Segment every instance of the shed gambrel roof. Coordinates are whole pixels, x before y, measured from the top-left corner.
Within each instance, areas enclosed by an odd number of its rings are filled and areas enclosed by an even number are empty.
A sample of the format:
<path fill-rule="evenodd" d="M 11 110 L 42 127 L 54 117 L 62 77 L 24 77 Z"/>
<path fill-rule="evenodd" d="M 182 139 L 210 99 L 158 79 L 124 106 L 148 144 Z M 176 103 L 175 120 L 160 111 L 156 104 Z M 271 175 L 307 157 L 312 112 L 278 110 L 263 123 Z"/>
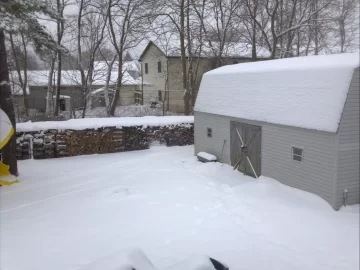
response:
<path fill-rule="evenodd" d="M 300 57 L 240 64 L 225 66 L 205 73 L 202 79 L 195 107 L 195 111 L 215 114 L 276 124 L 324 131 L 336 133 L 338 129 L 340 120 L 355 68 L 359 67 L 359 53 L 342 54 Z"/>

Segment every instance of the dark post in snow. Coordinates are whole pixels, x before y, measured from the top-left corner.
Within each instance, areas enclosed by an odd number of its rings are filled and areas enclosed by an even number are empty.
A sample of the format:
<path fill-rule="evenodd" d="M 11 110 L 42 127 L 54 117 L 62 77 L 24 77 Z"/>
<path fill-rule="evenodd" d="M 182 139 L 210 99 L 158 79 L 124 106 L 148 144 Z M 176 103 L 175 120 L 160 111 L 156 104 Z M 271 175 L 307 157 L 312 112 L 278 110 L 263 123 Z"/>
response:
<path fill-rule="evenodd" d="M 15 130 L 16 129 L 14 106 L 13 108 L 12 97 L 9 81 L 9 73 L 8 69 L 5 42 L 5 35 L 3 30 L 0 30 L 0 107 L 8 116 Z M 17 161 L 16 156 L 16 138 L 15 133 L 11 138 L 9 142 L 2 148 L 2 155 L 3 163 L 10 166 L 10 173 L 13 175 L 18 175 Z"/>

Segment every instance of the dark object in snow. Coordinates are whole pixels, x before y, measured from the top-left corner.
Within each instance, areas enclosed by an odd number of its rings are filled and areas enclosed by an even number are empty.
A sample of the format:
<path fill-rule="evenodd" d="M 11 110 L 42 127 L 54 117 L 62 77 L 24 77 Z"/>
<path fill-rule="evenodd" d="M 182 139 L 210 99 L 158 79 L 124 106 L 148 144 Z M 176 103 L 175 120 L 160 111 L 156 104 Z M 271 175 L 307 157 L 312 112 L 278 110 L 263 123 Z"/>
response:
<path fill-rule="evenodd" d="M 210 260 L 216 270 L 229 270 L 229 268 L 228 267 L 224 265 L 220 262 L 210 257 L 209 258 Z"/>
<path fill-rule="evenodd" d="M 210 162 L 216 162 L 217 160 L 216 156 L 213 155 L 205 152 L 199 152 L 197 155 L 198 160 L 205 163 Z"/>

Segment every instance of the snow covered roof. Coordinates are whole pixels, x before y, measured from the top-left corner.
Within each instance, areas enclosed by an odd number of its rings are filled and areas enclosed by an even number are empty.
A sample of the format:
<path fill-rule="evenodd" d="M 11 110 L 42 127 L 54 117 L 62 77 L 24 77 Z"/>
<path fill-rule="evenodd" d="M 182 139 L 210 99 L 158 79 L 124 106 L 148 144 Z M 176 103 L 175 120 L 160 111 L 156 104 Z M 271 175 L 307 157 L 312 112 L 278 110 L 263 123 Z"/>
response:
<path fill-rule="evenodd" d="M 48 86 L 49 70 L 33 70 L 27 72 L 28 78 L 28 86 Z M 94 64 L 93 81 L 93 85 L 98 86 L 105 85 L 108 69 L 107 65 L 105 61 L 95 61 Z M 129 73 L 129 71 L 139 71 L 139 68 L 135 61 L 126 61 L 123 65 L 123 78 L 122 83 L 125 85 L 141 85 L 141 78 L 134 79 Z M 61 73 L 61 85 L 66 86 L 81 85 L 81 76 L 79 70 L 63 70 Z M 118 73 L 118 64 L 119 63 L 115 62 L 112 69 L 110 79 L 110 85 L 116 84 Z M 18 81 L 17 77 L 17 73 L 13 71 L 11 74 L 10 78 L 14 78 L 14 82 Z M 53 76 L 53 83 L 55 83 L 57 76 L 56 70 Z M 18 89 L 15 91 L 19 92 Z"/>
<path fill-rule="evenodd" d="M 139 59 L 141 60 L 144 56 L 151 45 L 155 45 L 165 56 L 170 57 L 181 57 L 180 46 L 180 41 L 175 39 L 176 40 L 166 40 L 165 42 L 161 40 L 151 41 L 150 40 L 148 44 L 145 48 Z M 252 45 L 245 43 L 240 43 L 230 42 L 225 44 L 222 54 L 224 58 L 252 58 Z M 220 48 L 220 43 L 216 42 L 209 43 L 205 42 L 201 48 L 201 57 L 210 58 L 214 57 L 219 54 Z M 257 58 L 270 58 L 270 52 L 265 48 L 257 45 Z M 198 55 L 201 47 L 193 45 L 194 55 Z"/>
<path fill-rule="evenodd" d="M 28 82 L 30 86 L 47 86 L 48 82 L 49 71 L 45 70 L 36 70 L 34 71 L 28 71 L 29 78 Z M 66 86 L 81 85 L 81 78 L 79 70 L 63 70 L 61 77 L 61 85 Z M 97 70 L 94 73 L 93 81 L 93 85 L 105 85 L 107 71 Z M 137 80 L 133 79 L 131 75 L 125 70 L 123 74 L 123 79 L 122 83 L 125 85 L 136 85 L 141 84 L 141 80 Z M 111 71 L 110 84 L 115 84 L 117 79 L 117 71 Z M 53 81 L 55 84 L 57 76 L 56 71 L 53 77 Z"/>
<path fill-rule="evenodd" d="M 64 99 L 71 99 L 71 97 L 66 95 L 60 95 L 59 98 Z M 53 95 L 53 98 L 56 98 L 56 95 Z"/>
<path fill-rule="evenodd" d="M 99 88 L 95 90 L 94 89 L 91 93 L 91 95 L 97 95 L 103 93 L 105 91 L 105 87 L 100 87 L 102 88 Z M 115 89 L 111 88 L 107 90 L 109 90 L 109 92 L 114 92 Z"/>
<path fill-rule="evenodd" d="M 222 115 L 271 123 L 332 132 L 337 132 L 341 116 L 355 67 L 359 67 L 359 53 L 344 54 L 313 56 L 264 61 L 225 66 L 205 73 L 202 79 L 195 107 L 195 111 Z"/>

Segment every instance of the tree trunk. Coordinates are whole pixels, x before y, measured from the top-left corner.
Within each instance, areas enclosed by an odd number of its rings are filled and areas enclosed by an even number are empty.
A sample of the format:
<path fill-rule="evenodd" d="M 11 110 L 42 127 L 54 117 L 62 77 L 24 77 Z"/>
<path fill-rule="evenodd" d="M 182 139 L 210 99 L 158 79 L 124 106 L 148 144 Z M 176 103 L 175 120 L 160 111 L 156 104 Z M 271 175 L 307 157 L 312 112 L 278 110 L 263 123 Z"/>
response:
<path fill-rule="evenodd" d="M 256 18 L 258 5 L 257 1 L 254 1 L 254 8 L 253 12 L 254 16 L 252 28 L 252 61 L 256 61 L 257 59 L 256 41 Z"/>
<path fill-rule="evenodd" d="M 116 54 L 108 65 L 107 77 L 106 78 L 104 89 L 104 95 L 106 110 L 108 117 L 109 115 L 110 106 L 109 89 L 109 85 L 111 77 L 111 72 L 113 68 L 113 66 L 116 60 L 117 56 Z"/>
<path fill-rule="evenodd" d="M 191 42 L 190 21 L 190 0 L 187 0 L 186 24 L 187 32 L 187 37 L 188 61 L 187 82 L 187 91 L 190 95 L 189 100 L 189 104 L 191 98 L 191 105 L 192 109 L 195 105 L 194 100 L 195 95 L 193 86 L 194 82 L 193 59 Z M 190 107 L 189 110 L 190 112 Z"/>
<path fill-rule="evenodd" d="M 314 34 L 315 48 L 315 55 L 318 55 L 319 53 L 319 36 L 318 19 L 318 14 L 317 12 L 314 16 L 314 21 L 313 19 L 314 25 L 315 30 L 314 28 L 315 36 Z M 318 8 L 318 0 L 313 0 L 314 6 L 314 10 L 317 10 Z"/>
<path fill-rule="evenodd" d="M 24 38 L 22 34 L 22 36 L 23 46 L 25 59 L 24 60 L 24 66 L 23 73 L 22 75 L 20 64 L 18 52 L 16 50 L 15 44 L 13 38 L 13 34 L 9 33 L 11 47 L 14 60 L 15 64 L 15 68 L 17 73 L 20 86 L 23 92 L 23 100 L 25 111 L 25 115 L 29 117 L 28 108 L 28 102 L 26 89 L 27 81 L 27 55 L 26 46 L 24 43 Z M 24 79 L 23 77 L 24 74 Z"/>
<path fill-rule="evenodd" d="M 113 100 L 112 100 L 109 112 L 110 116 L 115 116 L 115 112 L 118 101 L 120 97 L 120 92 L 122 84 L 122 80 L 123 74 L 122 70 L 123 62 L 122 55 L 119 55 L 118 74 L 117 82 L 116 86 L 116 90 L 114 94 Z M 121 53 L 123 49 L 121 47 Z"/>
<path fill-rule="evenodd" d="M 292 56 L 293 47 L 292 49 L 292 47 L 294 35 L 291 30 L 289 32 L 287 35 L 287 41 L 285 53 L 285 58 L 288 57 Z M 290 28 L 293 26 L 293 22 L 295 18 L 296 14 L 296 9 L 297 1 L 294 1 L 294 2 L 291 15 L 290 21 L 288 25 L 288 28 Z M 299 31 L 298 29 L 297 31 Z"/>
<path fill-rule="evenodd" d="M 23 88 L 23 92 L 24 102 L 25 112 L 26 116 L 29 116 L 29 111 L 27 91 L 28 77 L 27 71 L 28 67 L 28 61 L 27 56 L 28 58 L 27 50 L 27 46 L 25 40 L 24 34 L 22 33 L 21 32 L 21 37 L 22 43 L 24 50 L 24 78 L 22 88 Z"/>
<path fill-rule="evenodd" d="M 53 100 L 53 84 L 52 79 L 53 81 L 53 75 L 55 66 L 56 56 L 53 59 L 52 57 L 51 63 L 48 80 L 47 92 L 46 101 L 46 115 L 48 116 L 52 115 L 54 107 Z"/>
<path fill-rule="evenodd" d="M 278 40 L 277 37 L 274 36 L 273 38 L 273 42 L 271 54 L 270 59 L 274 59 L 276 58 L 277 48 L 277 44 Z"/>
<path fill-rule="evenodd" d="M 56 92 L 55 106 L 54 111 L 54 116 L 58 116 L 59 114 L 59 108 L 60 104 L 59 103 L 60 99 L 61 83 L 61 71 L 62 67 L 61 62 L 61 53 L 58 53 L 58 57 L 57 62 L 58 60 L 57 67 L 57 75 Z"/>
<path fill-rule="evenodd" d="M 189 115 L 190 111 L 190 105 L 189 103 L 190 99 L 189 90 L 187 86 L 186 62 L 185 39 L 185 0 L 181 0 L 180 9 L 180 39 L 182 70 L 182 76 L 184 95 L 183 97 L 184 101 L 184 107 L 185 115 Z"/>
<path fill-rule="evenodd" d="M 9 80 L 9 73 L 8 69 L 5 42 L 5 38 L 4 31 L 0 29 L 0 107 L 8 116 L 15 130 L 16 130 L 15 115 L 14 107 L 12 101 L 12 97 Z M 17 176 L 18 172 L 16 154 L 16 131 L 8 143 L 1 149 L 2 153 L 2 159 L 3 163 L 9 165 L 11 174 Z"/>
<path fill-rule="evenodd" d="M 57 71 L 57 75 L 56 94 L 56 98 L 55 102 L 54 115 L 57 116 L 59 115 L 59 107 L 61 80 L 62 61 L 62 57 L 61 52 L 58 52 L 57 55 L 58 57 L 57 62 L 58 60 Z M 61 42 L 64 30 L 64 22 L 58 18 L 57 23 L 57 43 L 59 47 L 61 46 Z M 59 2 L 62 0 L 57 0 L 57 10 L 61 18 L 62 16 L 63 18 L 64 2 Z"/>

